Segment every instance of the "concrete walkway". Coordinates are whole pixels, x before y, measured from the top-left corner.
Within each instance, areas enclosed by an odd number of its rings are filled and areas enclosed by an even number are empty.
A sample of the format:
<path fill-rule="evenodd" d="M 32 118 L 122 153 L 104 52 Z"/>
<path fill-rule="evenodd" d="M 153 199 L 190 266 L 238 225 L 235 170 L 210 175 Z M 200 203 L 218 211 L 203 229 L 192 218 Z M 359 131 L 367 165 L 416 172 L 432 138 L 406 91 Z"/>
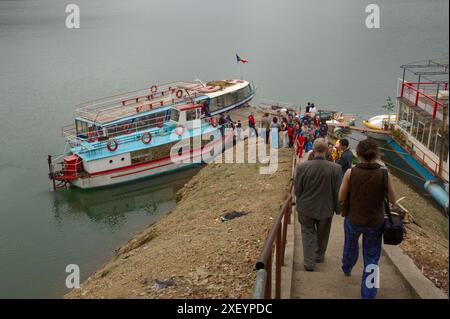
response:
<path fill-rule="evenodd" d="M 362 272 L 362 252 L 360 252 L 360 257 L 357 264 L 354 269 L 351 277 L 346 277 L 341 270 L 341 262 L 344 239 L 343 220 L 342 216 L 334 216 L 333 221 L 328 248 L 324 262 L 316 265 L 315 272 L 306 272 L 303 267 L 303 254 L 300 225 L 295 213 L 294 239 L 295 240 L 294 249 L 294 258 L 292 278 L 291 298 L 314 299 L 321 299 L 325 298 L 338 299 L 360 299 L 360 287 Z M 411 292 L 404 280 L 383 252 L 380 262 L 380 287 L 377 298 L 382 299 L 409 299 L 413 297 Z"/>
<path fill-rule="evenodd" d="M 295 206 L 293 206 L 293 235 L 287 237 L 292 241 L 287 243 L 288 262 L 283 273 L 290 274 L 289 278 L 285 278 L 284 283 L 288 282 L 291 284 L 285 284 L 282 293 L 282 298 L 305 299 L 360 299 L 360 290 L 363 267 L 362 252 L 362 235 L 360 239 L 360 252 L 358 261 L 350 277 L 345 277 L 341 269 L 344 238 L 343 218 L 339 215 L 334 215 L 328 245 L 324 262 L 316 265 L 315 272 L 308 272 L 304 270 L 303 261 L 303 252 L 301 230 Z M 449 299 L 446 295 L 425 277 L 408 256 L 404 254 L 399 246 L 383 245 L 382 255 L 379 263 L 380 269 L 380 287 L 377 295 L 377 299 Z M 303 156 L 300 162 L 305 161 L 307 156 Z"/>

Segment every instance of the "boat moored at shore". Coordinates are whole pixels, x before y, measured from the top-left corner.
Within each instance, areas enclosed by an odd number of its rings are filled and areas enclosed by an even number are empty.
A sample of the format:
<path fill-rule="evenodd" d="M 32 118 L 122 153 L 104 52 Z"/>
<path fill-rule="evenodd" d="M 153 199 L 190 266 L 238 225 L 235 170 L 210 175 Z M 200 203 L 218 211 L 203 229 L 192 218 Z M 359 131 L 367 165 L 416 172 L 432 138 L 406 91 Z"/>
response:
<path fill-rule="evenodd" d="M 218 155 L 218 144 L 227 146 L 233 134 L 223 134 L 223 129 L 212 116 L 246 104 L 254 97 L 254 85 L 244 80 L 224 80 L 204 84 L 183 82 L 160 86 L 153 86 L 149 89 L 132 92 L 83 104 L 78 109 L 74 125 L 63 127 L 63 133 L 70 149 L 57 157 L 48 156 L 49 176 L 55 188 L 69 184 L 81 188 L 94 188 L 112 185 L 161 174 L 195 165 L 204 162 L 205 155 L 210 154 Z"/>
<path fill-rule="evenodd" d="M 399 80 L 397 96 L 397 111 L 396 120 L 389 144 L 398 150 L 398 154 L 424 181 L 424 187 L 430 194 L 443 208 L 448 215 L 449 195 L 449 140 L 448 129 L 449 125 L 448 108 L 448 58 L 437 60 L 429 60 L 403 65 L 403 78 Z M 413 74 L 416 78 L 412 81 L 408 81 L 406 75 Z"/>

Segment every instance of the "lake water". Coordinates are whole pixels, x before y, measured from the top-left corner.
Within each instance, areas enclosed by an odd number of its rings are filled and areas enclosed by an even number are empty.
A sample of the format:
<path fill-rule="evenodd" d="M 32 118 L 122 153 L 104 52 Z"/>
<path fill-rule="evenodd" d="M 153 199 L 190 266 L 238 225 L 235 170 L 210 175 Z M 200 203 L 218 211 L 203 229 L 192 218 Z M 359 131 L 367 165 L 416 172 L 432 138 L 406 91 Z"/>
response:
<path fill-rule="evenodd" d="M 64 284 L 66 264 L 79 264 L 83 280 L 100 265 L 111 257 L 114 249 L 174 206 L 174 193 L 193 174 L 188 170 L 178 182 L 171 177 L 106 190 L 85 192 L 74 190 L 52 193 L 47 175 L 46 155 L 61 153 L 65 144 L 61 136 L 61 126 L 72 123 L 75 105 L 88 100 L 175 80 L 242 78 L 254 81 L 258 88 L 257 99 L 267 98 L 301 104 L 312 101 L 318 106 L 335 109 L 365 117 L 380 114 L 387 96 L 395 96 L 396 80 L 401 75 L 400 64 L 448 54 L 449 38 L 449 2 L 445 0 L 378 0 L 381 10 L 381 28 L 369 30 L 365 26 L 367 1 L 305 0 L 276 1 L 262 0 L 237 0 L 217 1 L 185 0 L 73 1 L 81 8 L 81 28 L 69 30 L 65 26 L 65 5 L 71 2 L 54 0 L 0 1 L 0 297 L 59 298 L 67 291 Z M 236 53 L 249 60 L 248 64 L 238 67 L 235 60 Z"/>

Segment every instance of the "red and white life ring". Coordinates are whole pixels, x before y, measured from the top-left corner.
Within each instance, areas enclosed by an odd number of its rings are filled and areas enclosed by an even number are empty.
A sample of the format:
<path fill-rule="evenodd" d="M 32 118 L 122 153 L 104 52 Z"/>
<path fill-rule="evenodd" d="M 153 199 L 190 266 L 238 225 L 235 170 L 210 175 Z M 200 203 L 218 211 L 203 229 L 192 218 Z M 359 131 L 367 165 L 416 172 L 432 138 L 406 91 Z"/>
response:
<path fill-rule="evenodd" d="M 179 98 L 179 99 L 183 97 L 183 90 L 179 89 L 180 90 L 176 91 L 176 97 Z"/>
<path fill-rule="evenodd" d="M 150 90 L 152 93 L 156 93 L 157 91 L 157 86 L 156 85 L 152 85 L 150 89 Z"/>
<path fill-rule="evenodd" d="M 152 136 L 150 132 L 145 132 L 141 137 L 141 141 L 145 144 L 149 144 L 151 142 L 152 138 Z"/>
<path fill-rule="evenodd" d="M 127 134 L 131 134 L 133 131 L 133 129 L 130 123 L 126 123 L 128 124 L 124 124 L 122 128 L 124 133 Z"/>
<path fill-rule="evenodd" d="M 107 143 L 107 148 L 110 152 L 114 152 L 118 147 L 118 143 L 116 139 L 110 139 Z"/>
<path fill-rule="evenodd" d="M 185 131 L 185 127 L 184 126 L 179 124 L 180 125 L 177 125 L 175 129 L 175 132 L 178 136 L 182 136 L 183 135 Z"/>
<path fill-rule="evenodd" d="M 218 122 L 217 118 L 213 117 L 211 118 L 210 119 L 210 123 L 212 127 L 217 127 L 218 123 Z"/>

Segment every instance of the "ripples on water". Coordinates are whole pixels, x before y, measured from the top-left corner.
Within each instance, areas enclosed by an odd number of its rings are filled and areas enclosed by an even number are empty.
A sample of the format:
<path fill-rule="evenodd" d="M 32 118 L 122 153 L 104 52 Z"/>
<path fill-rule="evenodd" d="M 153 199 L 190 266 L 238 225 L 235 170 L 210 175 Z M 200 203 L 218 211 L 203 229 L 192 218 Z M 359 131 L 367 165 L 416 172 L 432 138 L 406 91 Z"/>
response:
<path fill-rule="evenodd" d="M 74 105 L 97 98 L 148 86 L 154 83 L 180 80 L 233 78 L 240 75 L 258 84 L 257 97 L 303 104 L 311 100 L 318 106 L 324 106 L 365 117 L 380 114 L 387 95 L 394 96 L 401 64 L 430 57 L 436 57 L 448 52 L 448 0 L 380 0 L 382 29 L 369 31 L 365 27 L 365 3 L 360 1 L 310 0 L 295 1 L 243 0 L 214 1 L 188 0 L 75 1 L 81 7 L 81 29 L 69 30 L 65 28 L 65 3 L 61 1 L 37 0 L 32 1 L 0 1 L 0 274 L 0 297 L 60 297 L 64 292 L 65 266 L 70 263 L 79 263 L 83 279 L 110 257 L 116 247 L 174 206 L 173 195 L 184 181 L 170 182 L 159 178 L 160 184 L 147 182 L 96 191 L 71 190 L 52 193 L 47 176 L 46 155 L 61 152 L 64 147 L 60 127 L 72 122 Z M 248 59 L 249 63 L 239 69 L 235 62 L 236 52 Z"/>

